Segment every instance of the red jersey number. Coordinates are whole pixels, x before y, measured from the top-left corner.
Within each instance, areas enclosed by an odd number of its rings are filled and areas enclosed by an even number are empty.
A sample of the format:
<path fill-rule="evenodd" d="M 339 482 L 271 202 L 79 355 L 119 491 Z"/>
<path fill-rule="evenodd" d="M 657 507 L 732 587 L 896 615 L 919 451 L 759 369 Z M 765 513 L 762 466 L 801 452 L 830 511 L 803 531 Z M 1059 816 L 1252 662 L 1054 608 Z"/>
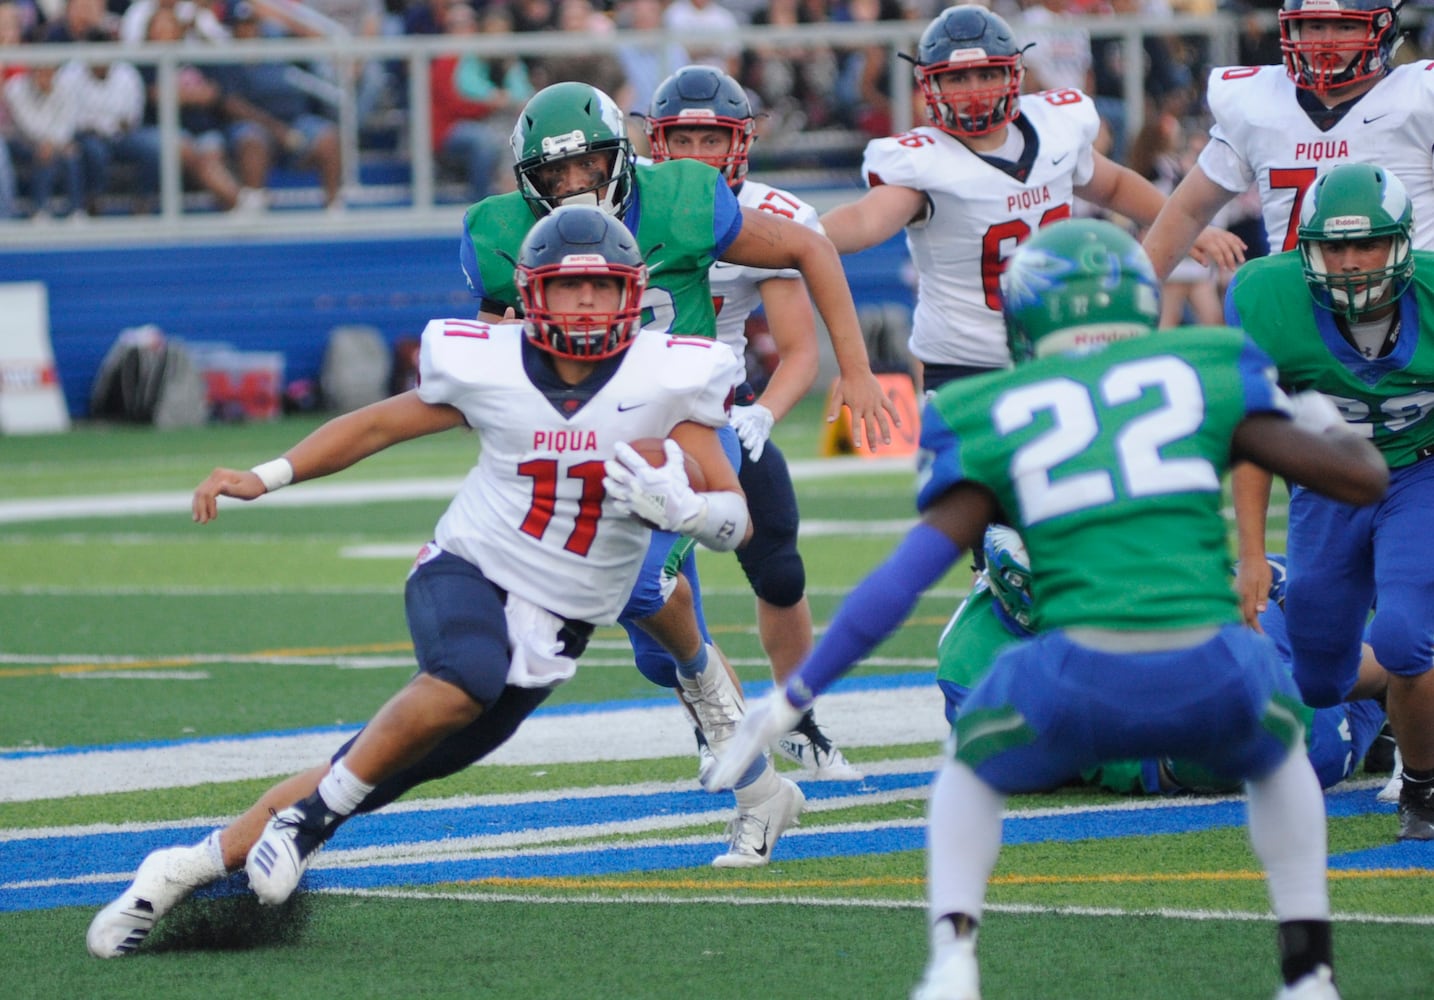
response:
<path fill-rule="evenodd" d="M 1032 235 L 1032 227 L 1022 219 L 1014 219 L 989 227 L 983 238 L 981 264 L 981 278 L 986 306 L 994 311 L 1001 311 L 1001 299 L 999 281 L 1009 255 Z M 1072 207 L 1068 204 L 1060 204 L 1046 211 L 1040 219 L 1039 227 L 1044 227 L 1056 221 L 1070 217 Z"/>

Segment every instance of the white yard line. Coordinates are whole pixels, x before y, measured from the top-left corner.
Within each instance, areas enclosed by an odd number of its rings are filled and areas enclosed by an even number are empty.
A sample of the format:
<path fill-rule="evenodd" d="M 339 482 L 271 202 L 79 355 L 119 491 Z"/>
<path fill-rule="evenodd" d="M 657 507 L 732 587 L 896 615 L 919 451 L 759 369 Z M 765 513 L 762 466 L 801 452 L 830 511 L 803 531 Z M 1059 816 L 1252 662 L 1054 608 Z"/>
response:
<path fill-rule="evenodd" d="M 0 759 L 0 801 L 22 801 L 207 784 L 286 775 L 329 757 L 357 726 L 350 729 L 205 740 L 158 746 L 43 753 Z M 576 713 L 540 712 L 526 722 L 515 737 L 487 759 L 494 764 L 532 765 L 649 759 L 694 754 L 691 725 L 673 698 L 671 704 Z M 939 693 L 933 685 L 849 693 L 831 692 L 821 702 L 821 723 L 843 746 L 854 747 L 942 741 L 949 733 Z"/>

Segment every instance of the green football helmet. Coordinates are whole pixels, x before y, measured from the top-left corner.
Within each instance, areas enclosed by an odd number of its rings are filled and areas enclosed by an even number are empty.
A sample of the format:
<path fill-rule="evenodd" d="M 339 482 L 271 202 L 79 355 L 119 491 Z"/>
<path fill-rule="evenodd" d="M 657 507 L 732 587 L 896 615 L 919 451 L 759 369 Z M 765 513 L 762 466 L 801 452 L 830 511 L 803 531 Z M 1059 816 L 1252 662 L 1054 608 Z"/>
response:
<path fill-rule="evenodd" d="M 985 564 L 983 571 L 994 598 L 1005 612 L 1025 631 L 1032 632 L 1033 608 L 1030 562 L 1024 543 L 1018 532 L 1011 527 L 993 524 L 987 528 L 983 541 Z"/>
<path fill-rule="evenodd" d="M 1342 315 L 1350 322 L 1391 302 L 1405 291 L 1413 277 L 1414 261 L 1411 252 L 1413 226 L 1412 203 L 1402 182 L 1392 173 L 1374 164 L 1350 163 L 1338 165 L 1317 179 L 1302 204 L 1298 237 L 1305 278 L 1317 306 Z M 1390 238 L 1388 255 L 1382 266 L 1368 270 L 1334 273 L 1327 264 L 1325 249 L 1331 243 Z"/>
<path fill-rule="evenodd" d="M 1010 256 L 1001 279 L 1003 311 L 1011 355 L 1016 363 L 1059 352 L 1092 350 L 1116 340 L 1142 335 L 1156 328 L 1159 317 L 1159 285 L 1148 257 L 1133 237 L 1109 222 L 1090 219 L 1062 220 L 1042 229 Z"/>
<path fill-rule="evenodd" d="M 563 204 L 593 204 L 620 220 L 630 205 L 634 190 L 634 157 L 621 110 L 611 97 L 594 87 L 578 82 L 562 82 L 542 89 L 527 102 L 510 136 L 518 188 L 538 218 Z M 550 196 L 538 179 L 538 168 L 568 157 L 596 151 L 610 154 L 607 179 L 586 189 L 558 198 Z"/>

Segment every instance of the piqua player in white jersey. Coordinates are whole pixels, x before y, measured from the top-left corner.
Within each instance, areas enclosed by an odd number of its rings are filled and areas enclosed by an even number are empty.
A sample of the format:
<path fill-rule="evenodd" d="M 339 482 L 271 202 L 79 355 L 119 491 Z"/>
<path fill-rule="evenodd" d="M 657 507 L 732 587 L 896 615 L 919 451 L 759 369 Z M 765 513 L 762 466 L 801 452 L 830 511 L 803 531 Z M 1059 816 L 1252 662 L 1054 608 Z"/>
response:
<path fill-rule="evenodd" d="M 806 284 L 795 269 L 773 270 L 718 261 L 710 268 L 709 281 L 716 314 L 716 336 L 741 359 L 747 351 L 746 320 L 756 309 L 763 307 L 780 361 L 759 398 L 746 381 L 739 387 L 732 422 L 743 448 L 739 478 L 748 499 L 753 529 L 752 540 L 736 554 L 756 596 L 758 632 L 775 680 L 783 683 L 811 650 L 814 626 L 805 592 L 805 568 L 796 544 L 799 520 L 795 492 L 784 455 L 768 438 L 772 429 L 811 388 L 818 374 L 819 354 L 814 315 Z M 712 66 L 690 65 L 664 79 L 655 90 L 645 122 L 653 161 L 697 159 L 720 170 L 742 207 L 790 219 L 821 232 L 817 210 L 790 193 L 749 178 L 748 167 L 756 123 L 747 94 L 736 80 Z M 796 729 L 778 741 L 775 749 L 823 779 L 858 780 L 862 777 L 807 712 Z"/>
<path fill-rule="evenodd" d="M 275 905 L 290 896 L 313 855 L 349 815 L 381 807 L 415 785 L 456 771 L 501 745 L 557 684 L 571 677 L 594 626 L 614 623 L 642 566 L 650 532 L 635 517 L 730 551 L 749 535 L 746 502 L 714 429 L 725 424 L 741 367 L 729 349 L 709 339 L 638 331 L 646 270 L 635 240 L 620 222 L 593 206 L 559 208 L 532 227 L 519 252 L 517 279 L 526 316 L 521 324 L 435 319 L 422 334 L 419 388 L 329 421 L 279 458 L 248 470 L 216 469 L 193 494 L 193 517 L 202 524 L 216 518 L 218 496 L 252 500 L 295 481 L 329 475 L 399 442 L 465 425 L 480 431 L 483 451 L 410 572 L 404 600 L 419 671 L 330 762 L 276 784 L 239 818 L 195 845 L 151 852 L 128 888 L 93 919 L 87 937 L 90 953 L 106 959 L 134 952 L 159 919 L 196 888 L 244 865 L 259 900 Z M 653 468 L 623 442 L 669 436 L 666 464 Z M 709 489 L 698 494 L 689 485 L 682 451 L 697 461 Z M 793 817 L 783 815 L 767 830 L 769 848 Z"/>
<path fill-rule="evenodd" d="M 1009 356 L 1000 308 L 999 279 L 1009 256 L 1040 227 L 1070 216 L 1075 195 L 1146 225 L 1155 220 L 1165 197 L 1142 176 L 1109 160 L 1092 147 L 1100 124 L 1093 100 L 1073 87 L 1020 96 L 1024 50 L 1003 18 L 976 4 L 948 7 L 927 26 L 918 43 L 915 72 L 930 122 L 897 136 L 873 140 L 866 148 L 862 171 L 869 189 L 859 200 L 828 211 L 821 219 L 828 236 L 842 253 L 853 253 L 882 243 L 903 229 L 919 282 L 909 349 L 923 365 L 923 384 L 928 393 L 955 378 L 1009 366 Z M 1202 263 L 1217 246 L 1232 255 L 1239 240 L 1220 230 L 1209 230 L 1195 246 Z"/>
<path fill-rule="evenodd" d="M 1394 0 L 1286 0 L 1278 17 L 1284 66 L 1220 67 L 1211 71 L 1206 94 L 1215 125 L 1195 167 L 1183 179 L 1143 242 L 1160 276 L 1168 276 L 1194 237 L 1224 204 L 1257 183 L 1270 253 L 1295 249 L 1301 203 L 1316 178 L 1342 162 L 1374 163 L 1394 173 L 1403 183 L 1415 207 L 1415 249 L 1434 249 L 1434 63 L 1425 60 L 1396 67 L 1392 62 L 1403 37 Z M 1243 254 L 1216 261 L 1229 268 L 1243 260 Z"/>

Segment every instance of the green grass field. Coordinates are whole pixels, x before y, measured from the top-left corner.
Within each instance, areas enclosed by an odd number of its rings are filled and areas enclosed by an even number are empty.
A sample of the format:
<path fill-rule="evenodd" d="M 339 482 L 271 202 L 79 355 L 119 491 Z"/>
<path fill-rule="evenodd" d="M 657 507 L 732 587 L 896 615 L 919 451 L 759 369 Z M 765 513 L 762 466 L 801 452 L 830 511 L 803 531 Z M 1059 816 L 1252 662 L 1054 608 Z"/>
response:
<path fill-rule="evenodd" d="M 271 780 L 263 776 L 194 784 L 183 778 L 184 753 L 224 737 L 318 733 L 360 725 L 413 669 L 400 596 L 408 562 L 447 502 L 424 483 L 458 480 L 471 462 L 477 441 L 459 432 L 407 444 L 330 480 L 334 484 L 410 482 L 423 499 L 232 507 L 203 529 L 190 523 L 182 498 L 215 464 L 245 467 L 278 454 L 316 422 L 291 421 L 174 432 L 86 427 L 61 437 L 0 439 L 0 773 L 0 884 L 0 980 L 8 997 L 222 997 L 895 998 L 907 995 L 925 961 L 922 828 L 925 780 L 941 749 L 935 739 L 862 739 L 855 722 L 835 734 L 871 777 L 859 786 L 804 782 L 812 807 L 764 870 L 722 872 L 706 865 L 726 821 L 724 802 L 695 790 L 695 758 L 682 745 L 655 759 L 611 760 L 598 739 L 581 760 L 483 765 L 415 792 L 392 816 L 355 819 L 325 852 L 315 887 L 276 914 L 239 892 L 190 901 L 173 914 L 136 957 L 102 963 L 85 954 L 84 927 L 153 845 L 196 841 L 210 824 L 241 811 Z M 980 945 L 987 998 L 1257 998 L 1273 996 L 1278 976 L 1263 880 L 1244 836 L 1238 804 L 1192 800 L 1133 802 L 1093 790 L 1014 798 Z M 1434 848 L 1394 842 L 1392 808 L 1373 804 L 1373 777 L 1331 794 L 1330 843 L 1340 985 L 1347 998 L 1419 998 L 1434 980 Z M 911 512 L 910 474 L 859 470 L 798 481 L 804 521 L 824 529 L 803 542 L 814 613 L 821 628 L 848 589 L 888 551 Z M 939 633 L 970 579 L 956 570 L 853 678 L 922 695 Z M 580 674 L 548 701 L 558 720 L 593 707 L 662 705 L 663 697 L 626 662 L 620 629 L 601 630 Z M 746 682 L 766 680 L 748 591 L 732 556 L 700 556 L 708 620 Z M 176 779 L 141 773 L 143 787 L 54 795 L 23 788 L 37 761 L 54 764 L 57 784 L 105 774 L 105 755 L 150 748 L 180 762 Z M 819 416 L 812 402 L 776 434 L 792 460 L 815 459 Z M 1281 548 L 1282 516 L 1271 516 L 1271 549 Z M 103 510 L 97 499 L 119 494 L 130 506 Z M 519 829 L 526 808 L 552 810 Z M 58 500 L 92 502 L 77 517 Z M 318 761 L 307 755 L 285 763 L 296 770 Z"/>

